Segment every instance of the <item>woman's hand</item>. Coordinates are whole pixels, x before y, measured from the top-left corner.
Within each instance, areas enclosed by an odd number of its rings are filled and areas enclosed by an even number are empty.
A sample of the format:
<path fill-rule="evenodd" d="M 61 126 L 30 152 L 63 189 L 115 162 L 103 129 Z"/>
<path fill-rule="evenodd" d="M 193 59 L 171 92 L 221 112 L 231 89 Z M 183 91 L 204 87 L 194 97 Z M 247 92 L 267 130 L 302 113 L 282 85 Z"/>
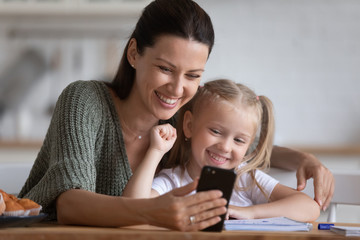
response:
<path fill-rule="evenodd" d="M 304 157 L 299 166 L 296 173 L 297 179 L 297 190 L 300 191 L 304 190 L 306 186 L 306 181 L 311 178 L 313 178 L 314 188 L 314 193 L 315 197 L 314 199 L 319 205 L 324 212 L 329 205 L 334 193 L 335 181 L 332 173 L 314 156 L 310 154 L 303 153 Z"/>
<path fill-rule="evenodd" d="M 177 137 L 176 130 L 174 127 L 169 124 L 164 124 L 162 125 L 158 125 L 152 128 L 150 138 L 150 149 L 155 149 L 159 151 L 164 154 L 170 150 L 174 143 Z"/>
<path fill-rule="evenodd" d="M 192 183 L 180 188 L 175 189 L 161 196 L 151 199 L 153 201 L 152 208 L 148 208 L 148 211 L 140 213 L 146 217 L 149 224 L 182 231 L 195 231 L 203 229 L 218 223 L 221 219 L 219 216 L 226 213 L 226 199 L 221 198 L 222 194 L 221 191 L 215 190 L 188 195 L 190 193 L 196 189 L 197 184 L 197 180 Z M 193 221 L 190 220 L 191 217 Z"/>
<path fill-rule="evenodd" d="M 314 199 L 319 205 L 321 209 L 325 211 L 329 205 L 334 193 L 335 181 L 333 176 L 330 170 L 325 167 L 314 155 L 307 153 L 302 152 L 287 148 L 276 146 L 274 146 L 271 157 L 271 166 L 289 170 L 296 170 L 297 182 L 297 190 L 302 191 L 306 186 L 306 182 L 308 179 L 313 178 L 314 190 Z"/>
<path fill-rule="evenodd" d="M 189 195 L 187 195 L 196 189 L 197 181 L 183 187 L 177 189 L 155 198 L 144 198 L 138 199 L 125 197 L 111 196 L 91 192 L 79 189 L 73 189 L 63 192 L 57 199 L 56 204 L 58 221 L 62 224 L 71 224 L 95 226 L 117 227 L 144 224 L 148 224 L 160 227 L 183 231 L 197 231 L 213 225 L 221 220 L 219 216 L 226 213 L 226 200 L 221 198 L 222 194 L 219 190 L 215 190 Z M 194 219 L 193 222 L 189 221 L 192 215 Z"/>

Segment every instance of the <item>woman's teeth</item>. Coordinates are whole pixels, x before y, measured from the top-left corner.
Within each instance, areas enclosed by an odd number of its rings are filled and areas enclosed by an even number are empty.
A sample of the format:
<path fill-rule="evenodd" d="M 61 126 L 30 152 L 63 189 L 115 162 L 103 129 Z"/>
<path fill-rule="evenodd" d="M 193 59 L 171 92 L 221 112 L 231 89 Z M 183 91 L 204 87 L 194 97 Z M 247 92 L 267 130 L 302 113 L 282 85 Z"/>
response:
<path fill-rule="evenodd" d="M 177 101 L 177 99 L 173 99 L 167 98 L 166 97 L 162 95 L 157 92 L 156 91 L 156 95 L 160 98 L 160 100 L 168 104 L 172 105 L 176 103 Z"/>

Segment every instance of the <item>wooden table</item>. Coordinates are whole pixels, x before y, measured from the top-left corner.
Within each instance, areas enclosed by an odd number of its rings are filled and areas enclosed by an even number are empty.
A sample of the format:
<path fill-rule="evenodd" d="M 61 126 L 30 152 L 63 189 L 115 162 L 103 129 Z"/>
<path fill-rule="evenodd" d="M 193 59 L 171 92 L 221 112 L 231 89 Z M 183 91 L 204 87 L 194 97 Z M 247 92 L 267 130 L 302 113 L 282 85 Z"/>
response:
<path fill-rule="evenodd" d="M 318 239 L 330 240 L 333 239 L 360 239 L 357 237 L 346 237 L 333 233 L 328 230 L 317 230 L 317 223 L 313 224 L 313 230 L 309 232 L 272 232 L 250 231 L 224 231 L 220 233 L 206 232 L 184 232 L 172 231 L 160 228 L 149 226 L 137 226 L 122 228 L 103 228 L 97 227 L 69 226 L 59 225 L 55 223 L 39 223 L 34 224 L 29 227 L 3 228 L 0 229 L 0 240 L 33 239 L 43 239 L 56 240 L 63 239 L 108 240 L 114 239 L 119 240 L 159 240 L 163 239 L 176 240 L 184 240 L 188 239 L 199 240 L 210 240 L 214 239 L 229 240 L 235 239 L 238 240 L 283 240 Z M 338 225 L 351 225 L 360 226 L 360 224 L 335 224 Z"/>

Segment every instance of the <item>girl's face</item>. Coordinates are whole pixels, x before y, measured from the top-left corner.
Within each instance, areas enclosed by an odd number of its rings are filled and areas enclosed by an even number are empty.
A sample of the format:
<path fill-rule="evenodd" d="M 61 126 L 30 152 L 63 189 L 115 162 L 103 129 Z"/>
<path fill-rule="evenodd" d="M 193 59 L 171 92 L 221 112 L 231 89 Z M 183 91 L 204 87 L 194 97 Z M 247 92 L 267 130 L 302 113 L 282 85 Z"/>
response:
<path fill-rule="evenodd" d="M 165 35 L 157 38 L 154 46 L 145 48 L 144 52 L 141 56 L 136 49 L 136 40 L 131 40 L 129 47 L 128 56 L 129 62 L 136 68 L 135 84 L 132 90 L 131 97 L 135 98 L 139 102 L 138 106 L 143 106 L 140 111 L 145 111 L 150 113 L 157 119 L 169 119 L 186 103 L 193 97 L 197 90 L 208 58 L 209 50 L 208 45 L 191 40 L 169 35 Z"/>
<path fill-rule="evenodd" d="M 201 169 L 205 165 L 214 166 L 227 169 L 231 169 L 237 167 L 242 161 L 253 139 L 255 132 L 256 134 L 253 116 L 248 114 L 254 114 L 250 110 L 243 106 L 236 106 L 224 100 L 219 100 L 215 102 L 211 101 L 205 106 L 194 116 L 189 110 L 185 115 L 183 128 L 185 136 L 191 140 L 192 154 L 187 170 L 192 178 L 200 176 Z"/>

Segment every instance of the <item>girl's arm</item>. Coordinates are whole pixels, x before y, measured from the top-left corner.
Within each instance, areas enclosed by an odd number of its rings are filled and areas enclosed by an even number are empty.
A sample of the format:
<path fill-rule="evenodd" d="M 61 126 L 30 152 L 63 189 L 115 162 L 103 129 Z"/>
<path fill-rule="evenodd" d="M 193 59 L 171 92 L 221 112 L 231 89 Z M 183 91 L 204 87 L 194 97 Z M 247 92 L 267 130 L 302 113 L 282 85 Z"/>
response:
<path fill-rule="evenodd" d="M 141 163 L 133 174 L 123 192 L 122 196 L 126 197 L 137 198 L 147 198 L 151 197 L 156 196 L 156 191 L 152 191 L 151 187 L 156 170 L 159 163 L 165 153 L 170 150 L 174 143 L 176 139 L 176 129 L 169 124 L 165 124 L 156 126 L 152 129 L 150 137 L 150 146 L 144 158 Z"/>
<path fill-rule="evenodd" d="M 193 195 L 187 196 L 198 186 L 196 181 L 181 188 L 177 188 L 170 192 L 155 198 L 143 199 L 134 199 L 123 197 L 110 196 L 91 192 L 79 189 L 74 189 L 64 192 L 57 198 L 56 205 L 58 222 L 61 224 L 70 224 L 94 226 L 116 227 L 143 224 L 148 224 L 183 231 L 194 231 L 206 228 L 220 221 L 219 215 L 226 213 L 226 200 L 221 198 L 221 192 L 216 190 L 206 192 L 198 193 L 197 196 Z M 192 225 L 190 221 L 190 216 L 194 216 L 197 221 Z"/>
<path fill-rule="evenodd" d="M 270 202 L 268 203 L 250 206 L 251 207 L 245 207 L 229 206 L 229 216 L 234 218 L 241 219 L 266 218 L 275 217 L 279 217 L 283 216 L 295 220 L 299 221 L 308 222 L 315 221 L 319 217 L 320 213 L 320 209 L 318 204 L 306 194 L 295 190 L 281 184 L 277 184 L 274 189 L 270 197 Z"/>

